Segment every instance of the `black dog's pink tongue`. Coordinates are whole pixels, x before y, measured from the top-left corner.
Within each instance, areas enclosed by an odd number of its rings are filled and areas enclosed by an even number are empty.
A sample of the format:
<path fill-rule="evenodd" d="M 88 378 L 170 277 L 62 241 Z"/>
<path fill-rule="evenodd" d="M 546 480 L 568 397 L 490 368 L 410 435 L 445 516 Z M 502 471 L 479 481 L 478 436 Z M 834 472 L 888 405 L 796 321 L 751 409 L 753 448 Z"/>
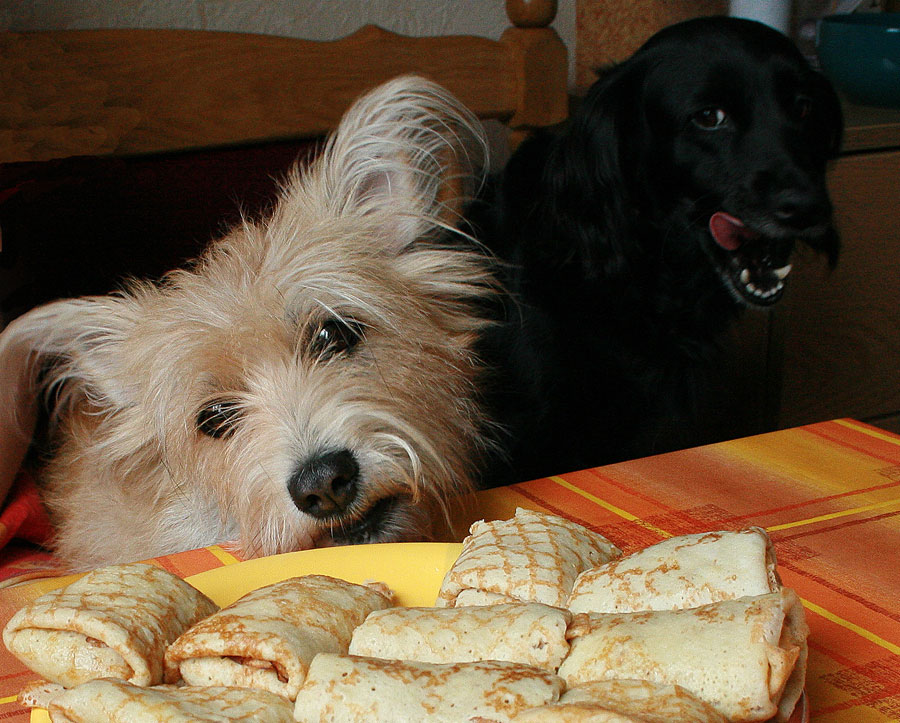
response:
<path fill-rule="evenodd" d="M 737 218 L 724 212 L 715 212 L 709 220 L 709 230 L 717 244 L 724 249 L 731 251 L 738 249 L 745 239 L 751 238 L 754 234 Z"/>

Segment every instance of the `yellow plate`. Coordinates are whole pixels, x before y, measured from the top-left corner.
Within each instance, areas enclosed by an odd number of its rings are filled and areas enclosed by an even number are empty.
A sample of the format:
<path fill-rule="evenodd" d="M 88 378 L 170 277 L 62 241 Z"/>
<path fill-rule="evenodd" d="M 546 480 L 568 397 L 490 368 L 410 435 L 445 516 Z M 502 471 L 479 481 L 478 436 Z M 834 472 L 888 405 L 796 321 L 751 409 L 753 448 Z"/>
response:
<path fill-rule="evenodd" d="M 203 572 L 186 578 L 188 582 L 207 595 L 220 606 L 228 605 L 254 589 L 292 577 L 310 574 L 324 574 L 357 583 L 376 581 L 385 583 L 396 593 L 398 604 L 405 606 L 429 606 L 434 605 L 443 577 L 461 551 L 461 544 L 425 543 L 384 543 L 380 544 L 324 548 L 260 558 Z"/>
<path fill-rule="evenodd" d="M 384 543 L 379 544 L 326 548 L 295 552 L 255 559 L 211 570 L 188 577 L 186 580 L 221 606 L 230 604 L 251 590 L 292 577 L 310 574 L 324 574 L 357 583 L 375 580 L 387 584 L 396 594 L 398 604 L 405 606 L 430 606 L 434 604 L 444 576 L 460 552 L 462 544 L 426 543 Z M 49 716 L 44 709 L 32 709 L 31 723 L 49 723 Z"/>

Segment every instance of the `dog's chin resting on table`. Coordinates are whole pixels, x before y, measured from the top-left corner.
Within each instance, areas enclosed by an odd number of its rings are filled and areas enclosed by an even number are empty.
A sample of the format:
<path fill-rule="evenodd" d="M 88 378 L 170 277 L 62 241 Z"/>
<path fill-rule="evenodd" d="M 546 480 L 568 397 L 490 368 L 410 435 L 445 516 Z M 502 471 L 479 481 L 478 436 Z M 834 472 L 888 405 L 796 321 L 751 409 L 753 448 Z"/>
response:
<path fill-rule="evenodd" d="M 490 190 L 470 212 L 475 231 L 501 259 L 505 282 L 519 299 L 505 309 L 506 324 L 488 336 L 484 351 L 500 368 L 492 404 L 511 431 L 509 462 L 502 460 L 488 474 L 494 482 L 530 478 L 607 463 L 703 442 L 704 412 L 722 402 L 708 395 L 719 372 L 721 337 L 745 307 L 769 308 L 783 295 L 796 240 L 825 255 L 833 266 L 840 250 L 825 182 L 826 161 L 837 153 L 842 131 L 840 104 L 826 79 L 811 69 L 791 41 L 775 31 L 752 21 L 720 17 L 695 19 L 662 30 L 628 60 L 610 69 L 593 85 L 565 127 L 538 134 L 521 145 Z"/>
<path fill-rule="evenodd" d="M 190 268 L 174 271 L 157 284 L 135 282 L 118 294 L 52 302 L 15 319 L 0 337 L 0 428 L 9 447 L 23 448 L 30 437 L 36 399 L 43 394 L 50 408 L 50 452 L 39 472 L 39 485 L 58 533 L 54 551 L 74 568 L 86 568 L 227 542 L 249 557 L 333 544 L 427 538 L 430 522 L 451 496 L 469 488 L 484 429 L 476 392 L 479 370 L 471 346 L 485 322 L 477 311 L 495 287 L 484 258 L 448 232 L 459 206 L 453 195 L 485 146 L 474 119 L 449 94 L 427 81 L 409 77 L 394 80 L 361 98 L 348 112 L 317 160 L 288 179 L 269 218 L 247 221 L 211 246 Z"/>

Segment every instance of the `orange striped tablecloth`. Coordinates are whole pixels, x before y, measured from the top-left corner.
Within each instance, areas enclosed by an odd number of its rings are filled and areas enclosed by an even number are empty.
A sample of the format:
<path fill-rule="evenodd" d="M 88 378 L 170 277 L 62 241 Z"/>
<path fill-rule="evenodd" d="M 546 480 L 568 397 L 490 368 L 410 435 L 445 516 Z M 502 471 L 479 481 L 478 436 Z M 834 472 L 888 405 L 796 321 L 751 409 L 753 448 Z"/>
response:
<path fill-rule="evenodd" d="M 774 541 L 783 582 L 797 590 L 804 602 L 811 631 L 807 689 L 812 721 L 858 723 L 900 720 L 900 437 L 846 418 L 479 492 L 456 521 L 456 537 L 461 539 L 470 520 L 510 517 L 517 506 L 548 511 L 568 517 L 606 535 L 627 552 L 674 535 L 717 529 L 737 529 L 752 524 L 766 527 Z M 13 698 L 23 683 L 35 678 L 2 648 L 0 652 L 0 721 L 28 719 Z M 156 559 L 157 563 L 184 577 L 238 560 L 220 548 L 209 548 Z M 42 581 L 0 591 L 0 626 L 19 607 L 53 585 L 53 581 Z"/>

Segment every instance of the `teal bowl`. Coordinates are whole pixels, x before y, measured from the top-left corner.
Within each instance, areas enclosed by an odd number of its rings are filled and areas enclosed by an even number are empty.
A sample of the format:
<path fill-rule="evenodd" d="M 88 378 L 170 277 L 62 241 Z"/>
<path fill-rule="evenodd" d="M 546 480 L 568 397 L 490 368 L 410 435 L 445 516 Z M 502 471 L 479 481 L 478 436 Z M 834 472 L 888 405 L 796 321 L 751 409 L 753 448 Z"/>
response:
<path fill-rule="evenodd" d="M 859 104 L 887 107 L 900 107 L 900 13 L 856 13 L 826 16 L 819 23 L 816 43 L 818 55 L 824 72 L 834 85 L 852 101 Z"/>

